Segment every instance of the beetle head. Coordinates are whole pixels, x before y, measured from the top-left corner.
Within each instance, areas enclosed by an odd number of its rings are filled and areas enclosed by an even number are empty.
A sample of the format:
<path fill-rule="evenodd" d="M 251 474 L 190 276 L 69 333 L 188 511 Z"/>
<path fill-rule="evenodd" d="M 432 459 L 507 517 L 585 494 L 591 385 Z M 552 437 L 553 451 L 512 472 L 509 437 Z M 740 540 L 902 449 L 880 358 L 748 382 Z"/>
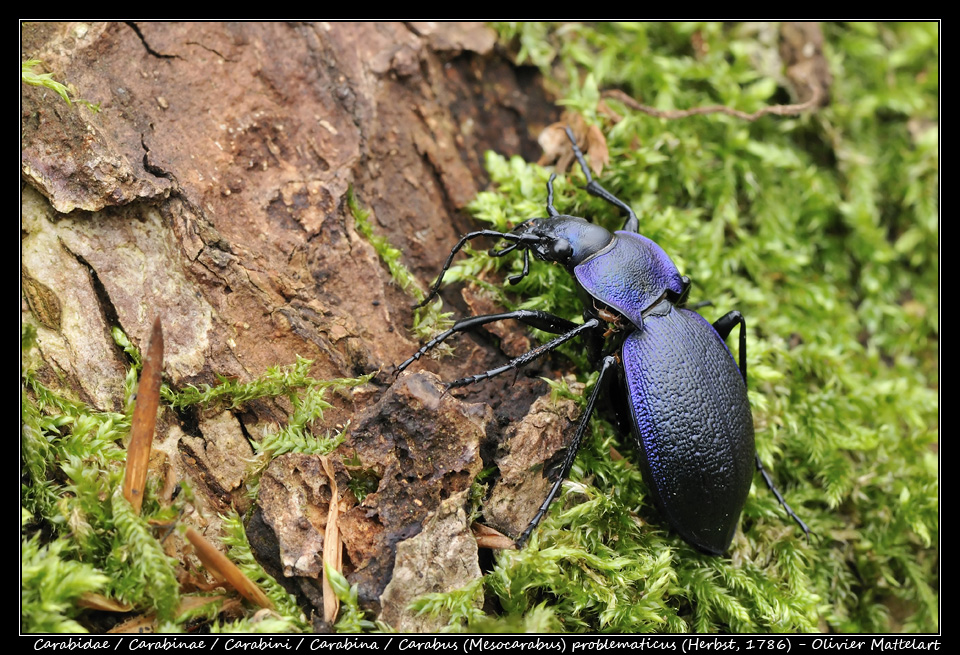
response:
<path fill-rule="evenodd" d="M 509 234 L 519 237 L 515 247 L 528 250 L 538 259 L 558 263 L 570 270 L 582 262 L 601 251 L 612 242 L 613 236 L 609 231 L 582 218 L 563 215 L 554 217 L 529 219 L 518 226 Z"/>

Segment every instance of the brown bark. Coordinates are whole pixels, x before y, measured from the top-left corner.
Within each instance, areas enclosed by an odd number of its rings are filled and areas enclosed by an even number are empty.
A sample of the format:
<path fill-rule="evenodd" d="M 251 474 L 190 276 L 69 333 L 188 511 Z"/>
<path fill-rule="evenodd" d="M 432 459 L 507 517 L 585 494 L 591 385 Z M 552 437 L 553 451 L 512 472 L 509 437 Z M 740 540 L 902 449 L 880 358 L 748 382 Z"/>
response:
<path fill-rule="evenodd" d="M 102 105 L 99 113 L 68 104 L 48 89 L 22 87 L 22 319 L 37 326 L 42 378 L 102 409 L 120 410 L 126 357 L 113 343 L 108 330 L 118 325 L 143 349 L 155 315 L 163 322 L 166 381 L 174 386 L 217 382 L 217 374 L 248 380 L 299 355 L 314 360 L 313 376 L 324 379 L 381 371 L 373 383 L 336 403 L 319 429 L 354 420 L 342 455 L 354 454 L 382 476 L 378 490 L 361 504 L 345 499 L 340 516 L 348 578 L 361 585 L 361 599 L 375 606 L 391 578 L 397 544 L 418 534 L 446 499 L 461 496 L 502 438 L 500 425 L 522 418 L 546 386 L 534 378 L 490 382 L 464 394 L 492 410 L 443 395 L 429 375 L 407 374 L 391 388 L 393 367 L 418 347 L 409 335 L 411 299 L 397 289 L 369 243 L 357 234 L 345 198 L 351 184 L 360 203 L 374 211 L 373 228 L 404 253 L 405 263 L 425 285 L 431 281 L 458 235 L 472 226 L 463 208 L 486 183 L 481 159 L 485 149 L 537 158 L 536 135 L 557 116 L 532 72 L 514 67 L 495 47 L 493 32 L 478 24 L 325 23 L 70 23 L 23 25 L 23 58 L 42 59 L 44 68 L 74 88 L 77 96 Z M 282 400 L 209 416 L 162 411 L 154 448 L 165 453 L 174 476 L 191 479 L 208 518 L 230 507 L 248 510 L 239 462 L 251 455 L 247 441 L 286 416 Z M 264 506 L 263 495 L 249 527 L 251 540 L 279 578 L 297 579 L 295 587 L 320 608 L 320 548 L 330 496 L 328 481 L 318 459 L 279 458 L 264 475 L 264 494 L 307 499 L 306 505 Z M 463 338 L 455 361 L 419 365 L 451 379 L 491 367 L 497 355 L 485 342 Z M 442 534 L 471 535 L 449 524 L 458 513 L 445 505 Z M 339 457 L 332 458 L 341 490 L 351 476 Z M 463 302 L 447 290 L 443 295 L 464 310 Z M 286 520 L 304 534 L 283 533 Z"/>

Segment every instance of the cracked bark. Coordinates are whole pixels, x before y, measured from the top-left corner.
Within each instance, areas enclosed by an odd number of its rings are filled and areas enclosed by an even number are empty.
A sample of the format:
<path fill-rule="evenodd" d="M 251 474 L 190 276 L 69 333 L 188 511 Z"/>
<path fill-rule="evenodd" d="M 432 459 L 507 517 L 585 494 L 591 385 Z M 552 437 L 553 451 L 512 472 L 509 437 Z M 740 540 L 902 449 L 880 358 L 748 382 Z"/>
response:
<path fill-rule="evenodd" d="M 119 326 L 139 345 L 148 337 L 152 318 L 160 315 L 167 340 L 166 381 L 175 386 L 217 382 L 217 374 L 248 380 L 299 355 L 314 360 L 313 376 L 324 379 L 381 371 L 371 385 L 335 401 L 318 432 L 354 417 L 355 429 L 342 449 L 380 472 L 382 486 L 360 506 L 348 498 L 343 517 L 347 577 L 361 583 L 364 602 L 376 605 L 393 572 L 396 544 L 417 534 L 442 501 L 468 488 L 485 455 L 490 460 L 503 437 L 500 426 L 521 417 L 547 387 L 534 377 L 490 382 L 464 393 L 470 403 L 447 395 L 451 422 L 443 429 L 444 453 L 475 453 L 469 460 L 427 471 L 416 466 L 428 454 L 404 444 L 420 442 L 443 422 L 423 405 L 435 403 L 428 375 L 391 410 L 418 407 L 402 430 L 387 427 L 383 398 L 393 393 L 391 367 L 418 348 L 409 335 L 411 300 L 396 288 L 369 243 L 357 235 L 344 199 L 351 184 L 360 203 L 373 211 L 373 228 L 404 253 L 405 263 L 426 286 L 460 233 L 473 227 L 463 208 L 487 182 L 481 161 L 485 150 L 537 158 L 536 135 L 557 116 L 532 72 L 514 67 L 494 47 L 493 34 L 481 25 L 415 23 L 203 24 L 60 23 L 23 26 L 22 57 L 41 58 L 46 68 L 103 109 L 99 114 L 65 103 L 50 90 L 22 88 L 22 316 L 37 328 L 42 380 L 71 391 L 100 409 L 120 410 L 125 357 L 110 339 L 109 328 Z M 246 511 L 236 458 L 249 437 L 287 416 L 282 401 L 249 403 L 240 413 L 205 416 L 162 414 L 154 449 L 165 453 L 174 475 L 192 480 L 207 516 L 230 506 Z M 254 511 L 252 541 L 280 580 L 285 572 L 313 579 L 318 567 L 274 530 L 280 519 Z M 492 367 L 503 356 L 483 339 L 461 338 L 456 359 L 424 364 L 447 380 Z M 283 485 L 305 484 L 322 506 L 323 471 L 308 480 L 284 479 Z M 316 603 L 320 585 L 297 578 L 290 587 Z M 299 553 L 301 572 L 280 557 L 277 549 Z M 467 305 L 450 291 L 444 294 L 463 314 Z M 338 467 L 344 490 L 351 473 Z"/>

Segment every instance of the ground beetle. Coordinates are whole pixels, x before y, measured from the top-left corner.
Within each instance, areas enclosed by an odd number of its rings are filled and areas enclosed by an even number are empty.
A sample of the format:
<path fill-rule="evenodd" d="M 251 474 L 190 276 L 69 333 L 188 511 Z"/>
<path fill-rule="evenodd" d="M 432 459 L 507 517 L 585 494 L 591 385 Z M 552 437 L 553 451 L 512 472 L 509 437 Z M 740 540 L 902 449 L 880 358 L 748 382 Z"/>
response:
<path fill-rule="evenodd" d="M 573 151 L 587 180 L 585 190 L 622 210 L 628 216 L 622 230 L 613 233 L 582 218 L 560 214 L 553 206 L 553 174 L 548 181 L 547 218 L 530 218 L 508 233 L 484 229 L 464 235 L 452 250 L 422 306 L 435 296 L 455 254 L 472 238 L 497 237 L 509 245 L 489 252 L 499 257 L 519 248 L 525 257 L 522 272 L 508 279 L 514 284 L 528 274 L 530 251 L 538 259 L 562 264 L 575 278 L 584 310 L 582 325 L 542 311 L 524 310 L 466 318 L 430 341 L 398 367 L 397 374 L 451 335 L 508 318 L 560 336 L 498 368 L 449 383 L 446 388 L 458 388 L 516 369 L 579 335 L 586 339 L 588 357 L 599 367 L 599 375 L 553 488 L 516 543 L 520 548 L 543 517 L 569 472 L 600 394 L 610 396 L 621 425 L 629 428 L 637 445 L 643 477 L 659 510 L 684 539 L 703 552 L 719 556 L 729 548 L 750 487 L 755 466 L 792 519 L 809 535 L 809 529 L 790 508 L 772 482 L 755 451 L 753 421 L 747 396 L 745 318 L 737 311 L 731 311 L 712 324 L 684 305 L 691 283 L 657 244 L 638 233 L 639 222 L 631 208 L 594 180 L 571 131 L 566 129 Z M 726 337 L 739 324 L 739 366 L 724 342 Z"/>

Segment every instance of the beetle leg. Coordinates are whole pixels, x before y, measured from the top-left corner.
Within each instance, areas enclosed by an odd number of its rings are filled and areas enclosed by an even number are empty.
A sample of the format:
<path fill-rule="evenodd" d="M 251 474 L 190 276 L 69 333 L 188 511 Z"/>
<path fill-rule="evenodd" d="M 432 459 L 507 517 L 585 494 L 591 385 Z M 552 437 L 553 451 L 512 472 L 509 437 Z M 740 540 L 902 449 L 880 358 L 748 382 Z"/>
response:
<path fill-rule="evenodd" d="M 520 244 L 520 242 L 515 242 L 501 249 L 492 248 L 488 251 L 488 255 L 492 257 L 501 257 L 506 254 L 516 249 Z"/>
<path fill-rule="evenodd" d="M 746 382 L 746 324 L 745 319 L 739 311 L 733 310 L 716 321 L 713 326 L 721 338 L 725 340 L 735 325 L 740 324 L 739 341 L 739 365 L 745 384 Z M 810 534 L 809 528 L 805 523 L 792 509 L 786 501 L 763 466 L 760 456 L 756 454 L 756 467 L 761 474 L 767 487 L 774 495 L 786 512 L 798 525 L 803 530 L 809 542 Z"/>
<path fill-rule="evenodd" d="M 566 319 L 539 310 L 518 310 L 504 313 L 469 317 L 456 322 L 451 328 L 435 337 L 418 350 L 414 355 L 399 365 L 396 371 L 397 375 L 415 361 L 419 359 L 430 350 L 444 341 L 455 333 L 466 331 L 500 320 L 515 319 L 529 326 L 554 334 L 561 334 L 581 327 Z"/>
<path fill-rule="evenodd" d="M 756 456 L 756 465 L 758 470 L 761 474 L 769 490 L 774 494 L 778 501 L 783 507 L 788 515 L 793 519 L 804 532 L 809 543 L 811 533 L 809 528 L 801 518 L 796 514 L 785 500 L 782 495 L 773 482 L 770 476 L 763 466 L 763 465 L 758 453 Z"/>
<path fill-rule="evenodd" d="M 529 274 L 529 250 L 524 248 L 523 255 L 523 264 L 522 273 L 515 275 L 508 276 L 508 282 L 512 285 L 516 284 Z"/>
<path fill-rule="evenodd" d="M 469 376 L 446 384 L 447 389 L 460 388 L 501 374 L 510 370 L 514 370 L 538 358 L 555 349 L 559 346 L 586 331 L 594 329 L 600 325 L 600 319 L 593 318 L 581 325 L 577 325 L 572 329 L 558 337 L 512 360 L 503 366 L 473 376 Z"/>
<path fill-rule="evenodd" d="M 746 345 L 746 324 L 745 319 L 739 311 L 733 310 L 723 316 L 713 323 L 713 326 L 722 340 L 726 340 L 735 325 L 740 324 L 739 339 L 739 366 L 742 377 L 746 384 L 747 378 Z"/>
<path fill-rule="evenodd" d="M 611 367 L 616 366 L 617 358 L 613 355 L 608 355 L 603 361 L 595 386 L 584 411 L 581 416 L 577 429 L 573 439 L 567 448 L 567 453 L 557 479 L 543 503 L 524 531 L 516 540 L 517 549 L 520 549 L 545 515 L 550 505 L 558 494 L 563 482 L 569 474 L 599 396 L 604 377 Z"/>
<path fill-rule="evenodd" d="M 554 206 L 554 190 L 553 183 L 556 177 L 556 173 L 552 173 L 549 178 L 547 184 L 547 189 L 548 193 L 546 207 L 548 214 L 551 218 L 559 215 L 559 213 Z"/>
<path fill-rule="evenodd" d="M 618 198 L 593 179 L 583 155 L 570 128 L 566 127 L 566 133 L 571 143 L 574 154 L 587 181 L 585 188 L 590 194 L 603 199 L 627 213 L 627 217 L 622 230 L 639 233 L 639 221 L 631 207 L 626 203 Z"/>

